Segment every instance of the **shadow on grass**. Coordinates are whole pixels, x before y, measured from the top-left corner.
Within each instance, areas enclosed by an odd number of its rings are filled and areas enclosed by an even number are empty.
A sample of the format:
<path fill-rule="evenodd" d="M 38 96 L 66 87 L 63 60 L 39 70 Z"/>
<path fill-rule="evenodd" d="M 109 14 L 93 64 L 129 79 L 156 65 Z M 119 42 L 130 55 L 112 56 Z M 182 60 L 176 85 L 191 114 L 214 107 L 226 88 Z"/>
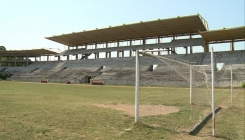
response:
<path fill-rule="evenodd" d="M 208 120 L 212 118 L 212 112 L 210 113 L 197 125 L 188 133 L 191 135 L 197 135 L 207 123 L 208 121 Z M 215 114 L 216 113 L 222 109 L 221 107 L 217 107 L 215 110 Z"/>
<path fill-rule="evenodd" d="M 157 130 L 162 130 L 173 133 L 180 134 L 178 133 L 186 134 L 190 134 L 187 132 L 183 131 L 179 131 L 167 128 L 163 127 L 157 127 L 149 125 L 139 122 L 134 124 L 134 128 L 139 129 L 137 128 L 141 129 L 139 128 L 145 128 Z"/>

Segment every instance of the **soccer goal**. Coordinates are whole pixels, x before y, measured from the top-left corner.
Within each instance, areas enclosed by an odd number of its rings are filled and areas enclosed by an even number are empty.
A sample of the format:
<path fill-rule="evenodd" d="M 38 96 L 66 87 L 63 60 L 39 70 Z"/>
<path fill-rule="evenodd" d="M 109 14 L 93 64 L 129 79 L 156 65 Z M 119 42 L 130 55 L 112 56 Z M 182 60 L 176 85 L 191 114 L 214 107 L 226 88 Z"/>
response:
<path fill-rule="evenodd" d="M 173 57 L 161 56 L 154 55 L 149 51 L 136 51 L 136 71 L 135 94 L 135 122 L 141 122 L 147 125 L 157 127 L 161 127 L 167 129 L 186 132 L 191 133 L 205 121 L 212 116 L 212 136 L 215 132 L 215 119 L 214 92 L 214 79 L 213 56 L 211 53 L 211 65 L 197 65 L 193 63 L 179 60 Z M 161 92 L 157 93 L 151 92 L 151 89 L 141 85 L 140 77 L 142 77 L 142 74 L 140 74 L 140 69 L 139 54 L 145 57 L 154 58 L 161 62 L 155 73 L 151 77 L 147 79 L 152 81 L 166 83 L 175 83 L 170 87 L 163 88 Z"/>

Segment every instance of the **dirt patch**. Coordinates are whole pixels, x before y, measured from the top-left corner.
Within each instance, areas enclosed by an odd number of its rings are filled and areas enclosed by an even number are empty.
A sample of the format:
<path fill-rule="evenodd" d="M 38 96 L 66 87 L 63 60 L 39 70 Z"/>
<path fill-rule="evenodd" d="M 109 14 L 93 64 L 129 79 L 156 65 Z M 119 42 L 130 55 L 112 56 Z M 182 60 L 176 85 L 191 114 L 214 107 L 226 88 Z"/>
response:
<path fill-rule="evenodd" d="M 179 109 L 173 106 L 155 105 L 140 105 L 139 109 L 140 109 L 139 117 L 150 116 L 163 115 L 172 113 L 180 111 L 179 110 Z M 92 105 L 95 106 L 100 107 L 113 109 L 125 112 L 125 114 L 129 115 L 130 116 L 135 116 L 135 107 L 134 105 L 120 104 L 95 104 L 97 105 Z"/>

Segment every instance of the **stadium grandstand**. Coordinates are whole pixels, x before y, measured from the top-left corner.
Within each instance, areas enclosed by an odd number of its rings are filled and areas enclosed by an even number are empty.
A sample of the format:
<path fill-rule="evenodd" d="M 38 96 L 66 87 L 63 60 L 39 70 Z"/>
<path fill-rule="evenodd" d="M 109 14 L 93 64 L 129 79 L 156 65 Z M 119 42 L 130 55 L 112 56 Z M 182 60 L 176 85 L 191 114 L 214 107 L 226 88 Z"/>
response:
<path fill-rule="evenodd" d="M 194 15 L 157 20 L 130 24 L 125 24 L 118 26 L 92 30 L 59 35 L 48 37 L 46 39 L 68 46 L 68 49 L 60 53 L 42 49 L 38 50 L 16 51 L 0 51 L 0 74 L 8 75 L 7 80 L 31 81 L 40 82 L 40 79 L 46 79 L 50 82 L 64 83 L 68 80 L 74 83 L 90 83 L 93 81 L 100 81 L 104 84 L 123 85 L 134 85 L 135 73 L 135 50 L 160 50 L 157 52 L 151 52 L 156 55 L 163 55 L 167 57 L 190 62 L 193 62 L 198 65 L 206 64 L 210 64 L 210 53 L 209 48 L 210 44 L 230 43 L 230 51 L 215 52 L 215 62 L 224 64 L 219 71 L 221 76 L 215 80 L 219 80 L 218 86 L 227 86 L 226 82 L 228 83 L 224 74 L 228 65 L 233 65 L 234 71 L 238 71 L 234 77 L 236 81 L 234 86 L 240 86 L 245 80 L 245 56 L 245 50 L 235 50 L 235 42 L 245 41 L 245 26 L 229 28 L 225 28 L 216 30 L 209 30 L 208 23 L 200 14 Z M 176 83 L 166 82 L 174 78 L 178 78 L 176 74 L 171 74 L 171 70 L 163 63 L 156 59 L 145 56 L 140 56 L 141 70 L 140 77 L 143 85 L 159 85 L 157 86 L 177 84 Z M 193 52 L 195 47 L 202 48 L 202 52 Z M 58 59 L 54 61 L 49 61 L 49 56 L 54 56 Z M 177 48 L 184 48 L 185 53 L 180 54 Z M 41 61 L 41 56 L 48 58 L 44 61 Z M 34 58 L 34 61 L 29 60 L 30 57 Z"/>

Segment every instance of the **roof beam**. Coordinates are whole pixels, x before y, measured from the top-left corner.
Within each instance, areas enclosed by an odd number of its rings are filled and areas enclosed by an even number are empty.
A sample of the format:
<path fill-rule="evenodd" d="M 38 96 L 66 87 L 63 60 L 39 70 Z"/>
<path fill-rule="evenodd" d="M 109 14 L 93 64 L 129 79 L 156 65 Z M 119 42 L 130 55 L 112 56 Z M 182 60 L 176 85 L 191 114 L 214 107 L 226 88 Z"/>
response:
<path fill-rule="evenodd" d="M 159 19 L 157 20 L 171 33 L 169 34 L 175 35 L 175 33 L 170 29 Z"/>
<path fill-rule="evenodd" d="M 142 21 L 140 23 L 144 26 L 149 30 L 155 34 L 155 36 L 158 36 L 156 32 L 155 32 L 151 29 Z"/>
<path fill-rule="evenodd" d="M 189 28 L 187 26 L 178 15 L 178 18 L 181 23 L 185 28 L 186 30 L 187 28 L 187 30 L 191 35 L 191 32 Z"/>

